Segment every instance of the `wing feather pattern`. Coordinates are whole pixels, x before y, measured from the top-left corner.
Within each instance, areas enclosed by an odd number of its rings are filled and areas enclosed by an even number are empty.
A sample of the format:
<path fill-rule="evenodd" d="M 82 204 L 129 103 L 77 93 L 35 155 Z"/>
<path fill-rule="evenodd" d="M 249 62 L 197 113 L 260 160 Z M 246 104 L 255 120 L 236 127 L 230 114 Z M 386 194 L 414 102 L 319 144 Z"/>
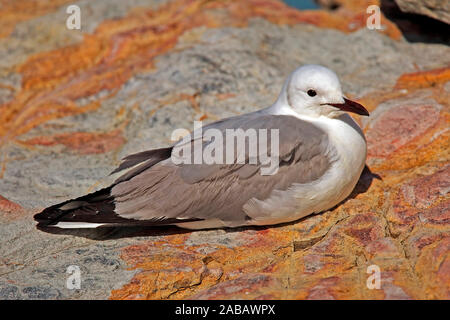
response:
<path fill-rule="evenodd" d="M 97 223 L 103 226 L 120 225 L 153 225 L 176 224 L 181 226 L 187 222 L 219 220 L 228 226 L 241 225 L 253 217 L 254 212 L 248 212 L 249 203 L 263 202 L 276 192 L 286 191 L 294 184 L 305 184 L 321 177 L 329 168 L 331 161 L 327 149 L 328 143 L 327 136 L 323 131 L 309 123 L 290 116 L 270 115 L 258 111 L 247 115 L 225 119 L 204 127 L 203 131 L 212 128 L 221 131 L 225 137 L 227 129 L 269 129 L 279 129 L 279 169 L 275 175 L 261 175 L 262 163 L 249 164 L 250 156 L 247 143 L 243 163 L 221 164 L 174 164 L 171 158 L 174 147 L 150 150 L 127 156 L 113 173 L 132 168 L 116 180 L 112 186 L 94 193 L 47 208 L 34 217 L 42 225 L 50 226 L 62 222 L 76 222 Z M 267 154 L 272 153 L 269 133 Z M 204 149 L 211 141 L 202 141 L 201 144 Z M 194 144 L 195 138 L 188 142 Z M 259 210 L 254 205 L 252 210 Z"/>

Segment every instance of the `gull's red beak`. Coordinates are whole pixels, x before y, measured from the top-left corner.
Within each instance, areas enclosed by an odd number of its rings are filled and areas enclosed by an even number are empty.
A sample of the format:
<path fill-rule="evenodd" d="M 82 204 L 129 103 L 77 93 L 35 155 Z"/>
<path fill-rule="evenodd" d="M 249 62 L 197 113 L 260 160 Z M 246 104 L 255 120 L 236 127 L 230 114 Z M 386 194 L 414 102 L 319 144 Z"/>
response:
<path fill-rule="evenodd" d="M 344 99 L 344 103 L 340 104 L 328 103 L 328 104 L 340 109 L 341 110 L 349 112 L 352 112 L 360 115 L 369 116 L 369 112 L 362 105 L 358 103 L 345 98 Z"/>

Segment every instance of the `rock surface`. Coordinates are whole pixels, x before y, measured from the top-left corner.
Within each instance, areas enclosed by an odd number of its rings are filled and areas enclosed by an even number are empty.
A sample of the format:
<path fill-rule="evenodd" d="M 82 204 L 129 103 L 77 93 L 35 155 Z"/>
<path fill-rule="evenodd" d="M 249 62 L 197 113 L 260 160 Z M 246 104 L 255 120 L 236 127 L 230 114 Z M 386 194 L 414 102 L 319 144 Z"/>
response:
<path fill-rule="evenodd" d="M 0 299 L 435 299 L 450 299 L 450 205 L 449 196 L 450 48 L 439 44 L 407 43 L 393 23 L 382 17 L 383 30 L 378 31 L 365 29 L 366 7 L 378 1 L 355 2 L 332 13 L 325 11 L 298 11 L 274 0 L 219 2 L 176 0 L 171 2 L 146 0 L 95 2 L 85 0 L 76 2 L 82 13 L 82 30 L 67 30 L 65 26 L 67 2 L 35 1 L 33 11 L 4 5 L 0 10 L 0 44 L 0 251 Z M 187 232 L 176 228 L 78 231 L 51 234 L 36 230 L 32 215 L 46 206 L 99 189 L 115 179 L 107 174 L 129 153 L 168 144 L 174 128 L 192 129 L 193 120 L 210 121 L 258 109 L 273 103 L 288 72 L 305 63 L 319 63 L 334 69 L 340 77 L 347 95 L 360 101 L 371 111 L 371 118 L 358 119 L 368 139 L 368 166 L 354 192 L 344 203 L 329 211 L 277 227 Z M 367 288 L 367 267 L 377 265 L 381 272 L 381 289 Z M 79 266 L 81 274 L 81 289 L 67 289 L 69 265 Z"/>
<path fill-rule="evenodd" d="M 450 1 L 434 0 L 394 0 L 403 12 L 415 13 L 425 15 L 430 17 L 444 22 L 450 25 Z"/>

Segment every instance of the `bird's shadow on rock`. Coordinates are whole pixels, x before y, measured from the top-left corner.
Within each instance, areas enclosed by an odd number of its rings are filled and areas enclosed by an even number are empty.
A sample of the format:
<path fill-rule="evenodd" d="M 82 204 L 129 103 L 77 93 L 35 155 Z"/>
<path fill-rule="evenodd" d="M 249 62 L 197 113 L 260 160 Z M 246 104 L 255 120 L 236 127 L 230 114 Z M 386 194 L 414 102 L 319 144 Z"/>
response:
<path fill-rule="evenodd" d="M 65 235 L 69 235 L 87 238 L 93 240 L 103 241 L 104 240 L 115 240 L 123 238 L 145 237 L 154 236 L 165 236 L 177 234 L 191 233 L 200 230 L 190 230 L 181 228 L 174 226 L 167 226 L 151 227 L 145 226 L 139 227 L 133 226 L 131 227 L 100 227 L 92 229 L 63 229 L 51 227 L 36 227 L 40 230 L 47 233 Z M 349 200 L 354 198 L 359 194 L 367 192 L 372 183 L 373 179 L 383 180 L 378 174 L 372 173 L 367 165 L 366 165 L 357 184 L 352 192 L 350 196 L 334 207 L 328 210 L 332 210 Z M 275 225 L 265 226 L 248 226 L 233 228 L 223 228 L 228 232 L 240 232 L 246 230 L 264 230 L 270 228 L 277 228 L 300 222 L 309 218 L 311 214 L 300 219 L 290 222 Z"/>
<path fill-rule="evenodd" d="M 93 240 L 103 241 L 104 240 L 115 240 L 123 238 L 145 237 L 154 236 L 165 236 L 192 232 L 192 230 L 184 229 L 173 226 L 165 226 L 151 227 L 147 226 L 139 227 L 135 226 L 119 227 L 100 227 L 89 229 L 63 229 L 52 227 L 43 227 L 37 226 L 38 230 L 48 233 L 60 235 L 69 235 L 87 238 Z"/>
<path fill-rule="evenodd" d="M 382 177 L 376 173 L 373 173 L 367 165 L 365 165 L 357 184 L 352 192 L 347 198 L 337 205 L 338 206 L 342 205 L 342 204 L 351 199 L 354 199 L 357 195 L 361 194 L 366 193 L 372 184 L 372 183 L 374 179 L 382 181 Z"/>

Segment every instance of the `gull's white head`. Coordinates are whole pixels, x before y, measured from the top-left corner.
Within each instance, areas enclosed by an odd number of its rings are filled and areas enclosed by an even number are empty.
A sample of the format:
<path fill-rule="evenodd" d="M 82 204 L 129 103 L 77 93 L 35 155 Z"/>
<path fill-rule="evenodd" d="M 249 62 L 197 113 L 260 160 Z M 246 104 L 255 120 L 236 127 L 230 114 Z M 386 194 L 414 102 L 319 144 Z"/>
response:
<path fill-rule="evenodd" d="M 305 65 L 295 70 L 288 78 L 285 83 L 277 102 L 292 108 L 297 113 L 313 117 L 326 116 L 332 118 L 342 115 L 346 111 L 352 112 L 363 115 L 370 115 L 362 105 L 346 99 L 342 92 L 341 86 L 337 75 L 331 70 L 325 67 L 318 65 Z"/>

